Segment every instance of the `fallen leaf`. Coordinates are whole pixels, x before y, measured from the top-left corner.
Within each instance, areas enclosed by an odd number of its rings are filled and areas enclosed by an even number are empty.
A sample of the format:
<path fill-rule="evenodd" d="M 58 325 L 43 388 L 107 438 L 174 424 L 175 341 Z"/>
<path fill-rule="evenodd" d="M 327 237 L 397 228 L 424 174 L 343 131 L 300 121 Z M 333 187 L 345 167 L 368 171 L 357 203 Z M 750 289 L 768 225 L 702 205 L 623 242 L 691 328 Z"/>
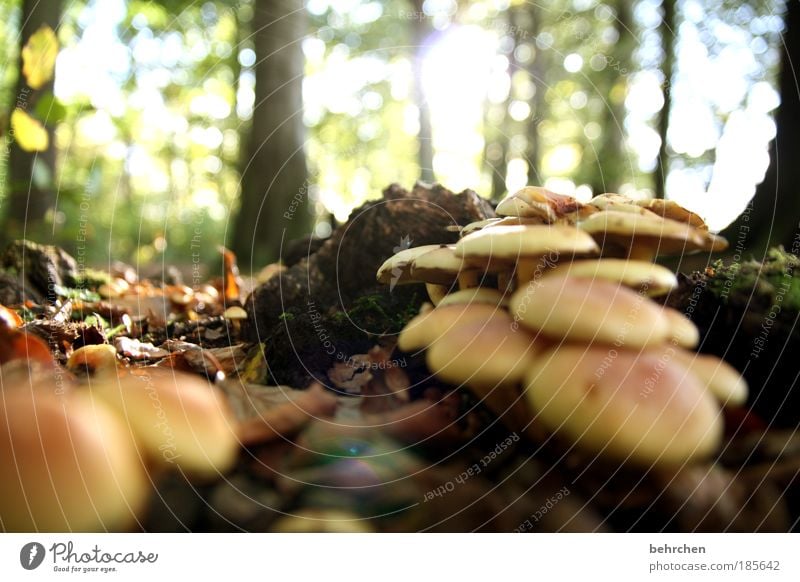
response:
<path fill-rule="evenodd" d="M 139 341 L 139 340 L 126 337 L 118 337 L 114 339 L 114 345 L 119 353 L 135 360 L 160 359 L 169 356 L 169 352 L 163 349 L 155 347 L 152 343 Z"/>
<path fill-rule="evenodd" d="M 256 387 L 269 390 L 272 403 L 265 405 L 263 400 L 259 403 L 265 407 L 258 411 L 253 405 L 247 406 L 241 399 L 237 403 L 231 402 L 231 407 L 236 415 L 245 415 L 238 428 L 239 440 L 245 447 L 266 442 L 296 433 L 313 419 L 332 416 L 335 412 L 338 400 L 318 384 L 314 384 L 308 389 L 303 391 L 290 389 L 283 387 Z M 230 389 L 222 388 L 228 395 Z M 255 386 L 250 392 L 255 392 Z"/>
<path fill-rule="evenodd" d="M 241 292 L 239 282 L 239 273 L 235 254 L 231 251 L 223 247 L 219 247 L 223 257 L 224 272 L 222 288 L 225 301 L 239 301 Z"/>

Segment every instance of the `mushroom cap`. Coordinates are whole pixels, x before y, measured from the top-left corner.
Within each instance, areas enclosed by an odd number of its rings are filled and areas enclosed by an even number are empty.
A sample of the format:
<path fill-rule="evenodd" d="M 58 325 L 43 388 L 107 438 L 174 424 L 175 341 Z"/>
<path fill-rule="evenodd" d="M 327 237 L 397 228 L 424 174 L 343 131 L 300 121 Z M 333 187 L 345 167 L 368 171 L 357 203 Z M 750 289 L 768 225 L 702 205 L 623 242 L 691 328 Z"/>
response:
<path fill-rule="evenodd" d="M 653 213 L 648 215 L 610 210 L 606 210 L 594 214 L 579 223 L 579 228 L 593 236 L 604 249 L 607 244 L 627 249 L 637 246 L 648 247 L 660 254 L 682 254 L 699 250 L 716 251 L 723 250 L 728 247 L 725 239 L 685 223 L 663 218 Z"/>
<path fill-rule="evenodd" d="M 607 258 L 603 259 L 591 259 L 574 261 L 560 265 L 553 269 L 543 274 L 547 276 L 555 275 L 607 280 L 621 284 L 632 289 L 646 291 L 648 295 L 658 295 L 663 294 L 677 287 L 678 281 L 674 273 L 666 267 L 646 261 Z"/>
<path fill-rule="evenodd" d="M 134 375 L 92 384 L 93 393 L 111 405 L 125 418 L 139 445 L 153 461 L 167 465 L 176 465 L 186 472 L 200 477 L 215 476 L 229 469 L 236 459 L 238 448 L 235 424 L 224 398 L 206 381 L 197 376 L 170 371 L 147 368 Z"/>
<path fill-rule="evenodd" d="M 516 384 L 522 380 L 535 355 L 537 348 L 534 336 L 526 331 L 513 327 L 508 320 L 500 318 L 492 318 L 487 320 L 454 325 L 447 332 L 436 339 L 427 350 L 426 359 L 429 369 L 442 379 L 452 384 L 488 387 L 493 387 L 503 384 Z"/>
<path fill-rule="evenodd" d="M 526 399 L 521 395 L 520 384 L 541 345 L 531 334 L 513 326 L 508 320 L 492 319 L 486 322 L 474 322 L 456 326 L 435 341 L 426 351 L 427 367 L 439 378 L 456 386 L 467 385 L 477 397 L 511 429 L 517 431 L 524 431 L 532 418 Z"/>
<path fill-rule="evenodd" d="M 457 291 L 449 294 L 442 298 L 438 305 L 442 306 L 462 304 L 468 304 L 483 303 L 497 306 L 506 307 L 508 303 L 507 299 L 499 290 L 488 288 L 477 287 Z"/>
<path fill-rule="evenodd" d="M 634 200 L 626 196 L 614 193 L 605 193 L 593 197 L 587 204 L 601 211 L 609 210 L 628 213 L 647 215 L 653 214 L 646 208 L 640 205 Z"/>
<path fill-rule="evenodd" d="M 748 400 L 749 389 L 746 381 L 737 370 L 723 360 L 711 355 L 701 354 L 680 349 L 675 349 L 675 359 L 688 369 L 704 383 L 710 392 L 724 405 L 742 405 Z"/>
<path fill-rule="evenodd" d="M 426 348 L 451 329 L 474 322 L 486 322 L 496 319 L 511 325 L 511 318 L 507 311 L 491 304 L 471 303 L 442 306 L 421 313 L 412 319 L 399 334 L 397 346 L 405 352 Z"/>
<path fill-rule="evenodd" d="M 634 204 L 643 207 L 656 214 L 665 218 L 689 224 L 694 227 L 703 230 L 708 230 L 708 227 L 702 217 L 682 206 L 673 200 L 647 198 L 634 201 Z"/>
<path fill-rule="evenodd" d="M 503 199 L 497 206 L 496 211 L 498 216 L 508 216 L 538 218 L 547 223 L 554 223 L 567 216 L 577 212 L 582 208 L 583 204 L 573 197 L 555 193 L 543 187 L 527 186 Z"/>
<path fill-rule="evenodd" d="M 663 314 L 662 307 L 642 295 L 624 287 L 604 280 L 549 276 L 518 289 L 511 298 L 510 310 L 519 321 L 528 328 L 539 331 L 552 339 L 558 339 L 638 348 L 664 343 L 670 336 L 671 330 L 667 316 Z"/>
<path fill-rule="evenodd" d="M 409 262 L 410 268 L 410 280 L 443 285 L 449 285 L 453 283 L 461 272 L 467 267 L 463 258 L 455 256 L 454 245 L 445 245 L 416 256 Z"/>
<path fill-rule="evenodd" d="M 413 259 L 420 255 L 438 248 L 443 245 L 425 245 L 402 250 L 385 260 L 383 264 L 379 268 L 376 274 L 377 281 L 388 285 L 394 281 L 395 284 L 411 282 L 409 269 L 410 263 Z"/>
<path fill-rule="evenodd" d="M 591 236 L 574 227 L 566 225 L 528 225 L 516 226 L 493 227 L 478 231 L 460 239 L 456 245 L 455 254 L 466 259 L 468 263 L 479 265 L 508 264 L 519 260 L 551 256 L 556 260 L 577 255 L 592 255 L 598 252 L 599 248 Z"/>
<path fill-rule="evenodd" d="M 144 506 L 150 491 L 149 482 L 132 437 L 116 415 L 101 403 L 92 401 L 88 394 L 76 392 L 63 399 L 53 394 L 21 390 L 4 392 L 0 408 L 0 465 L 3 477 L 0 481 L 0 520 L 5 531 L 75 531 L 124 530 L 130 526 Z"/>
<path fill-rule="evenodd" d="M 462 226 L 450 226 L 446 229 L 459 232 L 462 237 L 474 231 L 480 230 L 498 223 L 504 219 L 496 217 L 486 219 L 472 222 Z"/>
<path fill-rule="evenodd" d="M 464 226 L 459 229 L 460 234 L 462 237 L 479 230 L 501 226 L 537 225 L 546 224 L 541 218 L 531 217 L 506 216 L 501 218 L 493 218 L 475 222 Z"/>
<path fill-rule="evenodd" d="M 87 370 L 93 372 L 101 370 L 114 370 L 117 366 L 117 351 L 114 346 L 107 344 L 97 344 L 95 345 L 86 345 L 79 348 L 72 353 L 67 361 L 66 367 L 71 371 Z"/>
<path fill-rule="evenodd" d="M 722 442 L 723 422 L 718 405 L 697 377 L 677 362 L 665 357 L 663 350 L 651 350 L 641 353 L 624 350 L 614 351 L 601 347 L 566 345 L 540 355 L 532 364 L 527 377 L 527 396 L 539 419 L 547 427 L 566 436 L 582 447 L 595 452 L 645 465 L 677 465 L 713 454 Z"/>

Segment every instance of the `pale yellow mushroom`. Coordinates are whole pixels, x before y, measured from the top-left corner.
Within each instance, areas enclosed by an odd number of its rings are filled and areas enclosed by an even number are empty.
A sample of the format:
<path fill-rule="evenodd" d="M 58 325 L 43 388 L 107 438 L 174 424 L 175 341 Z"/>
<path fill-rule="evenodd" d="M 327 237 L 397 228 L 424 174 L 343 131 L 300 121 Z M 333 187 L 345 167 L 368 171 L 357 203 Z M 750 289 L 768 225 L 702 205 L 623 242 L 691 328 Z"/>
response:
<path fill-rule="evenodd" d="M 239 447 L 234 420 L 222 395 L 205 380 L 193 375 L 151 368 L 146 368 L 126 376 L 95 382 L 91 387 L 93 395 L 111 405 L 129 426 L 142 450 L 157 464 L 167 467 L 174 466 L 199 477 L 213 477 L 230 469 L 236 458 Z"/>
<path fill-rule="evenodd" d="M 144 467 L 128 429 L 113 412 L 100 402 L 95 402 L 84 392 L 73 392 L 63 398 L 41 391 L 5 391 L 0 406 L 0 521 L 4 530 L 21 532 L 122 531 L 132 526 L 142 511 L 151 489 Z"/>
<path fill-rule="evenodd" d="M 617 459 L 636 463 L 646 467 L 663 465 L 674 466 L 710 457 L 721 445 L 723 434 L 722 416 L 718 404 L 696 376 L 662 350 L 650 350 L 642 353 L 624 350 L 611 350 L 602 346 L 565 345 L 539 355 L 532 364 L 527 375 L 527 396 L 539 422 L 586 450 Z"/>
<path fill-rule="evenodd" d="M 641 348 L 663 343 L 671 337 L 672 330 L 670 323 L 661 306 L 644 296 L 624 287 L 602 280 L 552 276 L 518 289 L 511 298 L 510 309 L 515 318 L 523 325 L 533 330 L 541 332 L 552 339 L 606 344 L 617 347 Z"/>

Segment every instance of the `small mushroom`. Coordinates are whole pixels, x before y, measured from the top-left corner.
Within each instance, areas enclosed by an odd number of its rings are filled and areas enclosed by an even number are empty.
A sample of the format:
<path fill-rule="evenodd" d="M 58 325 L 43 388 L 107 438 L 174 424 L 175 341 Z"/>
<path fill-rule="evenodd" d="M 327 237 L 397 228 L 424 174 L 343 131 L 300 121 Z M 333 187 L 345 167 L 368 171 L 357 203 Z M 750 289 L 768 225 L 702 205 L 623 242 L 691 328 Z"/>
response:
<path fill-rule="evenodd" d="M 658 199 L 641 199 L 634 201 L 634 204 L 642 207 L 664 218 L 686 223 L 696 228 L 703 230 L 708 230 L 708 226 L 700 216 L 684 207 L 672 200 Z"/>
<path fill-rule="evenodd" d="M 130 434 L 114 413 L 101 403 L 95 402 L 84 392 L 74 392 L 64 398 L 42 391 L 6 391 L 0 404 L 0 470 L 3 476 L 0 480 L 0 522 L 5 531 L 41 531 L 54 532 L 73 531 L 124 530 L 130 527 L 143 509 L 150 490 L 145 470 Z"/>
<path fill-rule="evenodd" d="M 506 320 L 494 318 L 484 321 L 479 321 L 453 326 L 448 332 L 437 339 L 427 350 L 426 357 L 428 368 L 440 378 L 452 384 L 469 386 L 486 404 L 495 413 L 513 430 L 525 430 L 531 416 L 519 387 L 539 348 L 533 336 L 524 330 L 512 328 Z"/>
<path fill-rule="evenodd" d="M 605 254 L 609 251 L 622 251 L 628 258 L 648 261 L 652 261 L 656 255 L 683 254 L 700 250 L 717 251 L 727 249 L 727 241 L 723 238 L 687 224 L 663 218 L 653 213 L 649 215 L 607 210 L 593 214 L 579 223 L 579 228 L 593 236 L 603 248 Z"/>
<path fill-rule="evenodd" d="M 384 284 L 398 284 L 414 282 L 410 276 L 410 263 L 413 259 L 422 254 L 438 248 L 443 245 L 424 245 L 419 247 L 414 247 L 402 250 L 385 260 L 383 264 L 379 268 L 376 275 L 377 281 Z"/>
<path fill-rule="evenodd" d="M 608 258 L 603 259 L 592 259 L 575 261 L 558 266 L 554 269 L 544 273 L 546 275 L 570 276 L 583 278 L 600 279 L 618 283 L 652 296 L 663 295 L 677 287 L 678 281 L 674 273 L 665 267 L 651 262 Z"/>
<path fill-rule="evenodd" d="M 507 311 L 491 304 L 471 303 L 442 306 L 421 313 L 412 319 L 399 334 L 397 346 L 402 350 L 407 352 L 425 348 L 432 344 L 438 338 L 447 333 L 451 328 L 473 322 L 486 322 L 492 319 L 497 319 L 511 325 L 511 318 Z"/>
<path fill-rule="evenodd" d="M 512 328 L 504 318 L 490 318 L 484 321 L 473 321 L 465 324 L 459 323 L 435 340 L 427 350 L 426 357 L 429 369 L 442 379 L 456 385 L 463 384 L 493 387 L 505 383 L 516 383 L 521 381 L 533 358 L 537 349 L 534 336 L 523 330 Z"/>
<path fill-rule="evenodd" d="M 703 382 L 711 393 L 724 405 L 743 405 L 747 400 L 749 391 L 747 383 L 739 372 L 723 360 L 710 355 L 702 354 L 676 349 L 674 356 L 676 360 L 689 370 Z"/>
<path fill-rule="evenodd" d="M 581 213 L 584 205 L 576 199 L 570 196 L 555 193 L 542 187 L 527 186 L 502 200 L 495 209 L 498 216 L 507 216 L 531 218 L 536 218 L 547 224 L 551 224 L 563 221 L 569 222 L 570 218 Z"/>
<path fill-rule="evenodd" d="M 455 246 L 445 245 L 414 257 L 409 263 L 410 269 L 410 280 L 447 286 L 451 286 L 457 281 L 460 289 L 476 287 L 479 282 L 478 278 L 482 272 L 478 269 L 469 267 L 462 258 L 455 255 Z"/>
<path fill-rule="evenodd" d="M 552 339 L 557 339 L 640 348 L 663 343 L 671 337 L 670 322 L 661 307 L 644 296 L 624 287 L 603 280 L 550 276 L 517 290 L 511 298 L 510 308 L 515 317 L 529 329 L 539 331 Z"/>
<path fill-rule="evenodd" d="M 500 271 L 512 269 L 515 264 L 518 286 L 535 278 L 536 273 L 551 267 L 555 262 L 570 259 L 576 256 L 590 256 L 598 253 L 599 248 L 591 236 L 573 227 L 565 225 L 534 225 L 524 226 L 493 227 L 479 231 L 460 239 L 456 245 L 455 254 L 465 259 L 468 264 L 484 267 L 491 271 Z"/>
<path fill-rule="evenodd" d="M 67 360 L 67 367 L 70 371 L 75 372 L 81 371 L 93 373 L 112 371 L 116 369 L 117 365 L 117 352 L 114 346 L 107 344 L 96 344 L 83 346 L 74 351 Z"/>
<path fill-rule="evenodd" d="M 548 428 L 565 436 L 581 447 L 603 455 L 643 465 L 677 465 L 711 456 L 721 444 L 723 433 L 722 415 L 717 404 L 698 378 L 675 360 L 670 360 L 661 349 L 640 353 L 623 350 L 614 352 L 602 347 L 563 345 L 534 359 L 527 377 L 527 396 L 540 422 Z"/>
<path fill-rule="evenodd" d="M 645 215 L 652 215 L 653 213 L 646 208 L 636 203 L 636 201 L 626 196 L 614 193 L 605 193 L 593 197 L 587 204 L 601 211 L 609 210 L 621 212 Z"/>
<path fill-rule="evenodd" d="M 485 228 L 492 228 L 498 226 L 540 225 L 545 223 L 541 218 L 516 216 L 508 216 L 500 218 L 492 218 L 471 223 L 461 227 L 457 227 L 459 232 L 462 237 Z"/>
<path fill-rule="evenodd" d="M 699 344 L 700 338 L 699 330 L 691 320 L 675 309 L 664 307 L 663 312 L 669 322 L 671 339 L 675 344 L 684 348 L 694 348 Z"/>
<path fill-rule="evenodd" d="M 189 473 L 200 477 L 215 476 L 231 467 L 236 458 L 238 447 L 235 422 L 222 396 L 207 382 L 196 376 L 147 368 L 136 374 L 92 384 L 92 393 L 112 406 L 126 421 L 144 452 L 156 463 L 162 466 L 176 466 Z"/>
<path fill-rule="evenodd" d="M 247 319 L 247 313 L 245 309 L 240 306 L 235 305 L 227 308 L 223 314 L 223 318 L 230 320 L 239 321 Z"/>

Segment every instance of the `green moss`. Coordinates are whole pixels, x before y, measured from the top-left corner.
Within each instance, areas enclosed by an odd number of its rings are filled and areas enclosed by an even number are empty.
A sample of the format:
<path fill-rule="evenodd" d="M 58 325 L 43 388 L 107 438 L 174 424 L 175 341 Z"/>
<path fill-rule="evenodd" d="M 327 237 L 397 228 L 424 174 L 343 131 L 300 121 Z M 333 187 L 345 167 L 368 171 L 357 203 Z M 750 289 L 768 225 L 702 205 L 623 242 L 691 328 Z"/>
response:
<path fill-rule="evenodd" d="M 770 248 L 764 262 L 753 260 L 727 265 L 717 260 L 708 272 L 707 289 L 723 303 L 742 301 L 749 302 L 755 299 L 764 299 L 771 305 L 780 305 L 782 309 L 800 311 L 800 258 L 787 252 L 781 247 Z"/>
<path fill-rule="evenodd" d="M 281 313 L 278 317 L 279 321 L 285 322 L 288 321 L 293 321 L 295 318 L 295 314 L 289 311 Z"/>
<path fill-rule="evenodd" d="M 108 273 L 98 270 L 90 268 L 86 268 L 81 275 L 76 277 L 75 284 L 76 287 L 85 288 L 96 289 L 104 284 L 111 284 L 112 278 Z"/>

